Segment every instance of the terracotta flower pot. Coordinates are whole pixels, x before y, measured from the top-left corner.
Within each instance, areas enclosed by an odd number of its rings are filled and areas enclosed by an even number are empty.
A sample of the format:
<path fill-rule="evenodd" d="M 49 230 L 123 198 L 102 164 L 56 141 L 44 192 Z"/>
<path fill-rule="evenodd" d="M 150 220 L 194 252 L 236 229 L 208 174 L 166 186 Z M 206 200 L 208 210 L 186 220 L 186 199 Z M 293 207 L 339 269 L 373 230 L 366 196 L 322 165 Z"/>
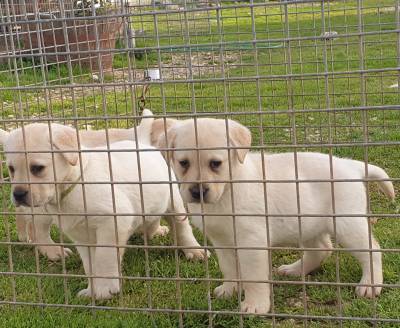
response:
<path fill-rule="evenodd" d="M 120 30 L 122 26 L 122 20 L 117 17 L 107 18 L 99 16 L 95 19 L 58 21 L 42 23 L 31 23 L 25 24 L 24 31 L 24 48 L 38 52 L 44 52 L 47 62 L 66 62 L 70 59 L 73 65 L 80 64 L 94 71 L 101 69 L 104 70 L 110 70 L 112 66 L 114 52 L 106 50 L 115 49 L 116 42 Z M 70 53 L 68 54 L 57 54 L 59 53 Z"/>

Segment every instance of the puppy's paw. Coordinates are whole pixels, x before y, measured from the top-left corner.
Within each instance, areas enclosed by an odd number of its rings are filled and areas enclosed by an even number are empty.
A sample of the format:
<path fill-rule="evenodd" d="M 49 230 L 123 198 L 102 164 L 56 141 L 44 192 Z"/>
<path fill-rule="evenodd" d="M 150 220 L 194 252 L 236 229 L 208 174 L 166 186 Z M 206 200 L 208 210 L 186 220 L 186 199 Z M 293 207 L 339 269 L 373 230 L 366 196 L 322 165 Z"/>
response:
<path fill-rule="evenodd" d="M 62 254 L 66 258 L 72 254 L 73 254 L 72 250 L 68 248 L 64 247 L 63 248 L 59 246 L 39 246 L 39 252 L 43 255 L 47 257 L 52 261 L 56 261 L 62 258 Z"/>
<path fill-rule="evenodd" d="M 114 294 L 118 293 L 120 289 L 118 280 L 112 279 L 113 280 L 107 279 L 95 279 L 94 284 L 96 286 L 93 291 L 95 300 L 105 300 L 110 299 L 112 298 Z M 89 287 L 87 288 L 82 290 L 76 295 L 79 297 L 92 297 L 92 289 L 93 288 Z"/>
<path fill-rule="evenodd" d="M 234 293 L 236 290 L 237 284 L 233 282 L 224 282 L 223 284 L 215 288 L 213 293 L 215 297 L 224 299 L 232 297 Z"/>
<path fill-rule="evenodd" d="M 161 224 L 156 231 L 153 236 L 165 236 L 170 232 L 169 227 L 165 226 L 161 226 Z"/>
<path fill-rule="evenodd" d="M 371 298 L 371 299 L 380 295 L 382 288 L 382 287 L 361 286 L 360 286 L 357 286 L 355 292 L 356 290 L 356 294 L 360 297 Z M 369 281 L 367 282 L 365 281 L 360 282 L 363 283 L 370 284 L 371 282 Z"/>
<path fill-rule="evenodd" d="M 67 248 L 64 247 L 63 249 L 64 253 L 64 257 L 67 257 L 73 254 L 73 251 L 71 249 Z M 61 255 L 60 256 L 61 258 Z"/>
<path fill-rule="evenodd" d="M 245 300 L 241 302 L 241 311 L 244 312 L 250 313 L 265 314 L 269 312 L 270 308 L 270 302 L 263 301 L 259 300 L 251 300 L 245 299 Z"/>
<path fill-rule="evenodd" d="M 110 299 L 114 296 L 113 295 L 118 293 L 119 291 L 119 287 L 111 286 L 102 286 L 95 289 L 95 299 L 98 300 L 105 300 Z"/>
<path fill-rule="evenodd" d="M 89 286 L 88 288 L 82 290 L 77 293 L 78 298 L 79 297 L 86 298 L 91 298 L 92 294 L 92 290 Z"/>
<path fill-rule="evenodd" d="M 301 276 L 301 264 L 300 267 L 296 261 L 295 263 L 294 263 L 287 265 L 283 265 L 279 267 L 276 271 L 279 275 L 296 276 Z"/>
<path fill-rule="evenodd" d="M 151 239 L 157 236 L 162 236 L 160 237 L 167 235 L 169 232 L 169 228 L 167 226 L 163 226 L 159 225 L 157 228 L 152 231 L 147 231 L 148 235 L 148 238 Z"/>
<path fill-rule="evenodd" d="M 206 251 L 202 249 L 184 249 L 183 251 L 185 255 L 188 260 L 204 260 L 207 256 L 207 258 L 210 257 L 210 253 L 211 254 L 208 250 Z"/>

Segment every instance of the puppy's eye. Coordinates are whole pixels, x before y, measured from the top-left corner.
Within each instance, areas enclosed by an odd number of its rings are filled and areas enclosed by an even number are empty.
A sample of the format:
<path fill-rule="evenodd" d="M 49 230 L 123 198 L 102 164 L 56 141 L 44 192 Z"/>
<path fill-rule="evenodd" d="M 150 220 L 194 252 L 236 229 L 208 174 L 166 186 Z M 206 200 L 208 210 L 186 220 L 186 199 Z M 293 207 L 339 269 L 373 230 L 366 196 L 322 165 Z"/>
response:
<path fill-rule="evenodd" d="M 9 169 L 10 174 L 14 174 L 15 170 L 13 166 L 9 165 L 11 166 L 8 166 L 8 171 Z"/>
<path fill-rule="evenodd" d="M 179 161 L 180 166 L 185 169 L 188 169 L 190 165 L 189 161 L 187 160 L 183 160 Z"/>
<path fill-rule="evenodd" d="M 211 160 L 209 164 L 210 168 L 214 170 L 218 169 L 221 166 L 222 162 L 218 160 Z"/>
<path fill-rule="evenodd" d="M 33 175 L 37 175 L 43 172 L 43 171 L 45 167 L 46 166 L 40 165 L 31 165 L 30 170 Z"/>

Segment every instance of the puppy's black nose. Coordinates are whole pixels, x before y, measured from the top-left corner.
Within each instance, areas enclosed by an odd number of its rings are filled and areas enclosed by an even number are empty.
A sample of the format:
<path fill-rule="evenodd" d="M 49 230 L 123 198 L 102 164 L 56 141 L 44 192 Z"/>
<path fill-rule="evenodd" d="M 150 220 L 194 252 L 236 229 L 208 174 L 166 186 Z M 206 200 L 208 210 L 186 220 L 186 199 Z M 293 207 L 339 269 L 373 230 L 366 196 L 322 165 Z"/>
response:
<path fill-rule="evenodd" d="M 24 202 L 28 193 L 28 191 L 24 189 L 15 189 L 13 193 L 13 195 L 14 199 L 18 202 Z"/>
<path fill-rule="evenodd" d="M 204 186 L 204 184 L 201 189 L 199 184 L 197 184 L 189 188 L 190 191 L 193 199 L 198 200 L 202 199 L 201 198 L 201 190 L 203 195 L 203 200 L 204 200 L 209 190 L 209 188 Z"/>

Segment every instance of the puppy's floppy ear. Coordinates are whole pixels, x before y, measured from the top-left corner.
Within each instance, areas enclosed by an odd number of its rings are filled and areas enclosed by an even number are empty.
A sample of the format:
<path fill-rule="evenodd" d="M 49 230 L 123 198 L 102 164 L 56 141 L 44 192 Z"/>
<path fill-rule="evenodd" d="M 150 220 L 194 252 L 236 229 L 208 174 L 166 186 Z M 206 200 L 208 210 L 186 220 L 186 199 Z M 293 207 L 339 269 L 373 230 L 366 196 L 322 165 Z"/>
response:
<path fill-rule="evenodd" d="M 251 145 L 251 133 L 248 128 L 247 128 L 235 121 L 229 119 L 228 129 L 229 127 L 229 141 L 231 146 L 238 147 L 246 147 L 242 149 L 236 149 L 236 153 L 238 157 L 239 163 L 243 163 Z"/>
<path fill-rule="evenodd" d="M 8 132 L 4 130 L 0 129 L 0 144 L 3 145 L 4 145 L 5 142 L 9 135 L 9 132 Z"/>
<path fill-rule="evenodd" d="M 175 148 L 176 130 L 175 128 L 170 128 L 167 132 L 167 134 L 163 133 L 160 134 L 157 141 L 157 148 Z M 171 151 L 162 150 L 161 152 L 166 161 L 171 160 L 172 160 L 173 156 L 173 152 Z M 168 155 L 169 152 L 169 157 Z"/>
<path fill-rule="evenodd" d="M 55 149 L 62 151 L 61 154 L 69 164 L 73 166 L 77 165 L 79 157 L 77 152 L 78 148 L 76 130 L 72 128 L 65 126 L 57 124 L 52 124 L 52 142 Z"/>

